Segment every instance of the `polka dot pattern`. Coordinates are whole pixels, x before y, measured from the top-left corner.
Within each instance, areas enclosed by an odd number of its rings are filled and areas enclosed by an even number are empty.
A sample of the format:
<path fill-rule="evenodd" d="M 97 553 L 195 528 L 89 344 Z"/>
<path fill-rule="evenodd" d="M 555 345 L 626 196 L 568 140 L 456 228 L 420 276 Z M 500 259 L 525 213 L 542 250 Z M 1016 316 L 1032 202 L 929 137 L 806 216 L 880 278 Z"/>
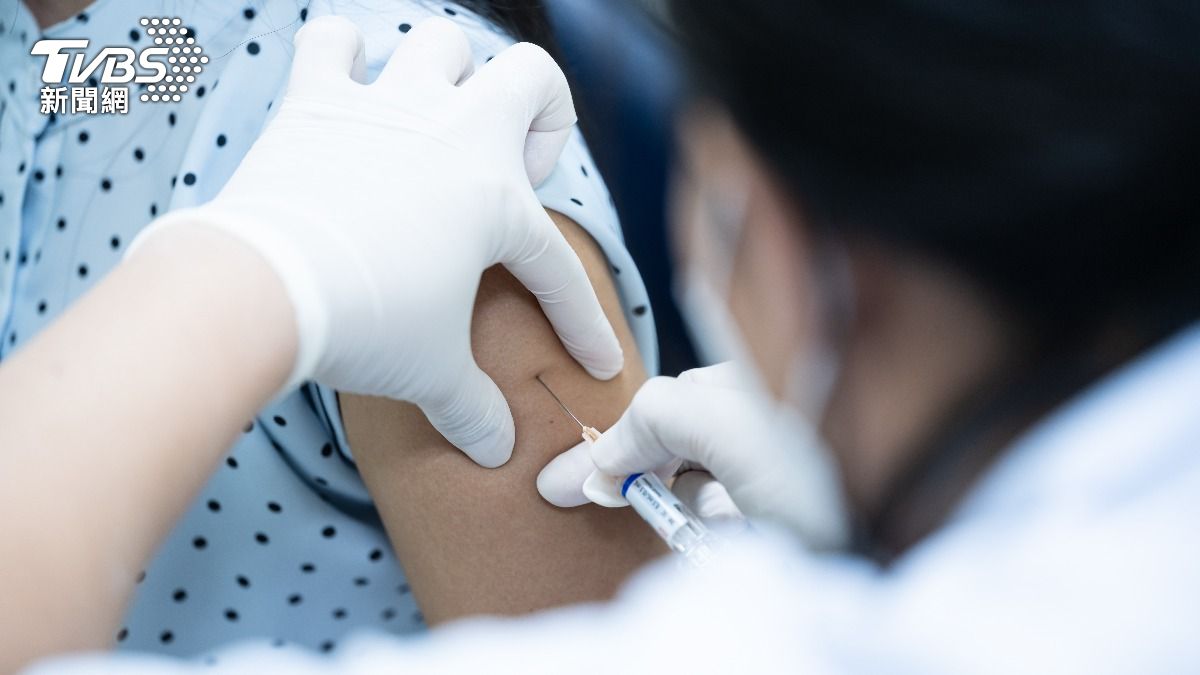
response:
<path fill-rule="evenodd" d="M 154 105 L 134 99 L 126 116 L 0 116 L 0 360 L 38 332 L 112 269 L 135 234 L 158 214 L 206 201 L 218 192 L 277 107 L 290 65 L 292 36 L 304 21 L 330 13 L 353 17 L 366 34 L 368 75 L 373 77 L 410 27 L 431 14 L 448 18 L 468 29 L 479 66 L 509 42 L 468 11 L 444 3 L 408 0 L 257 0 L 188 4 L 180 25 L 140 24 L 139 3 L 100 3 L 83 18 L 47 30 L 46 37 L 85 37 L 101 44 L 152 44 L 156 37 L 181 50 L 201 34 L 210 63 L 177 86 L 181 101 Z M 244 427 L 242 435 L 138 580 L 133 605 L 113 638 L 119 648 L 201 656 L 230 641 L 258 637 L 277 645 L 333 651 L 351 630 L 366 628 L 401 634 L 423 629 L 423 619 L 354 466 L 332 391 L 310 385 L 264 410 Z M 639 277 L 625 249 L 608 194 L 578 133 L 568 145 L 559 167 L 537 192 L 546 206 L 572 217 L 593 235 L 616 269 L 629 320 L 652 373 L 656 368 L 652 323 Z M 27 11 L 18 2 L 17 21 L 0 30 L 0 102 L 35 108 L 40 82 L 25 68 L 32 41 L 41 37 Z M 278 31 L 287 15 L 300 19 Z"/>

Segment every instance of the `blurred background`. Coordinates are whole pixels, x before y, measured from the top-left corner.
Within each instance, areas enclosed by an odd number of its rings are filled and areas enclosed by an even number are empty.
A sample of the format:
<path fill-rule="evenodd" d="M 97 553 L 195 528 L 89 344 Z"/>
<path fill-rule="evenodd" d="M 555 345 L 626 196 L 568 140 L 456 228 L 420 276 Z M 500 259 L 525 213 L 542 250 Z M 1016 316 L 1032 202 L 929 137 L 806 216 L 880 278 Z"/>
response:
<path fill-rule="evenodd" d="M 562 65 L 572 82 L 572 89 L 594 159 L 604 175 L 622 221 L 626 243 L 644 279 L 654 311 L 658 333 L 662 374 L 674 376 L 698 363 L 671 291 L 672 270 L 666 224 L 667 179 L 672 153 L 673 135 L 670 124 L 677 104 L 681 79 L 666 41 L 661 39 L 662 27 L 654 17 L 660 16 L 661 0 L 546 0 L 546 7 L 560 48 Z"/>

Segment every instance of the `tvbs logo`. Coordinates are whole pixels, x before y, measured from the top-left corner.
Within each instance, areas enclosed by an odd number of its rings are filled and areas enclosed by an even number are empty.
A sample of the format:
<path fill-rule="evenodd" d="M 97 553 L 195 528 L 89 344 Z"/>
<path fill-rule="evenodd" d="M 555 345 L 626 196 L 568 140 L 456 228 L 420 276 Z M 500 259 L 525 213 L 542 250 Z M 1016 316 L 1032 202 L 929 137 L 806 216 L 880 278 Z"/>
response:
<path fill-rule="evenodd" d="M 129 83 L 145 88 L 139 97 L 142 102 L 180 102 L 209 60 L 179 17 L 144 17 L 139 21 L 146 34 L 153 39 L 153 45 L 138 50 L 125 46 L 106 46 L 89 61 L 85 53 L 90 41 L 84 39 L 43 39 L 34 44 L 30 55 L 46 57 L 41 80 L 46 84 L 40 91 L 41 114 L 73 113 L 92 114 L 128 113 Z"/>

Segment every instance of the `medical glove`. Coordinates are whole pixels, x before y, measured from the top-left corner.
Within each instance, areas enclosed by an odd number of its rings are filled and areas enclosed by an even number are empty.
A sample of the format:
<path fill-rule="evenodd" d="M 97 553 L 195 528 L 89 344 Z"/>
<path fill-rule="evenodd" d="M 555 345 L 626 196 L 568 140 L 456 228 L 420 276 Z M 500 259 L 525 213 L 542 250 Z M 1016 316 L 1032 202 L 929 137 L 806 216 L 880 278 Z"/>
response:
<path fill-rule="evenodd" d="M 470 341 L 471 314 L 482 271 L 500 262 L 535 295 L 566 349 L 594 378 L 609 379 L 622 369 L 623 354 L 580 262 L 537 199 L 531 184 L 548 176 L 577 119 L 565 77 L 545 51 L 524 42 L 506 49 L 472 75 L 472 52 L 464 32 L 445 18 L 429 19 L 412 28 L 373 83 L 363 84 L 364 42 L 357 28 L 343 17 L 321 17 L 304 26 L 295 37 L 296 54 L 281 107 L 222 191 L 209 204 L 168 214 L 151 225 L 141 239 L 181 226 L 213 227 L 233 235 L 257 251 L 281 278 L 293 303 L 299 338 L 298 356 L 288 387 L 313 379 L 342 391 L 414 401 L 443 435 L 480 465 L 499 466 L 510 458 L 515 430 L 506 399 L 473 359 Z"/>
<path fill-rule="evenodd" d="M 733 362 L 683 372 L 678 378 L 658 377 L 645 382 L 622 417 L 593 444 L 582 443 L 551 461 L 538 477 L 538 489 L 545 499 L 559 506 L 572 506 L 592 501 L 606 506 L 622 503 L 619 493 L 612 493 L 619 481 L 606 480 L 603 476 L 620 478 L 635 472 L 671 470 L 682 462 L 707 470 L 722 485 L 733 505 L 698 472 L 691 471 L 676 494 L 702 517 L 736 519 L 738 510 L 752 521 L 765 521 L 788 528 L 814 548 L 832 548 L 845 544 L 848 528 L 838 476 L 832 458 L 811 427 L 754 392 L 745 375 Z"/>

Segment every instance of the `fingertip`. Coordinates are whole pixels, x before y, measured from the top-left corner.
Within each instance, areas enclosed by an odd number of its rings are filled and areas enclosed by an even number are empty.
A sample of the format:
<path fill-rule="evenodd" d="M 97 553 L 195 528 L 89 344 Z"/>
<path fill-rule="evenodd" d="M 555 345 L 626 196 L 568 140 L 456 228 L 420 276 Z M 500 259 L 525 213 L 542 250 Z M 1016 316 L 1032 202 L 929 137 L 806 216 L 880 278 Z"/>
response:
<path fill-rule="evenodd" d="M 502 423 L 501 429 L 477 441 L 464 443 L 453 443 L 477 464 L 485 468 L 497 468 L 507 463 L 512 455 L 515 442 L 515 431 L 511 418 L 509 416 L 506 423 Z"/>
<path fill-rule="evenodd" d="M 611 380 L 621 373 L 624 367 L 624 354 L 620 344 L 616 343 L 604 351 L 599 357 L 582 362 L 583 367 L 593 378 L 604 381 Z"/>
<path fill-rule="evenodd" d="M 537 489 L 544 499 L 555 506 L 564 507 L 575 507 L 585 504 L 589 501 L 582 491 L 582 485 L 587 476 L 593 471 L 588 444 L 581 442 L 552 459 L 537 475 Z"/>

